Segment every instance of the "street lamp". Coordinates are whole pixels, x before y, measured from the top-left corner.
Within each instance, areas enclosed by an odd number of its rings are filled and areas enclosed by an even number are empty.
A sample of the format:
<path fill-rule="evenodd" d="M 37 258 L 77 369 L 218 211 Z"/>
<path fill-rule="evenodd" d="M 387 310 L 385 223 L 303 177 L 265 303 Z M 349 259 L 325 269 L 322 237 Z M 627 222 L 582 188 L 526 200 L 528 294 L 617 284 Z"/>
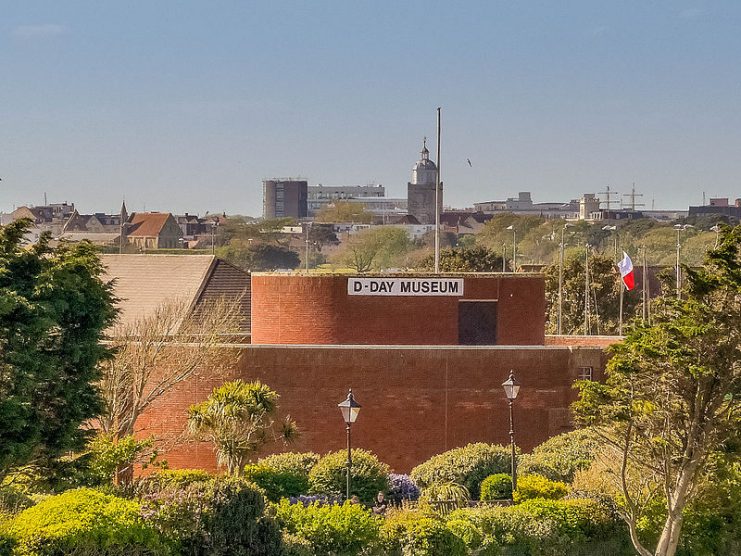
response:
<path fill-rule="evenodd" d="M 212 255 L 215 254 L 215 232 L 218 225 L 219 225 L 217 221 L 212 221 L 211 224 L 211 245 Z"/>
<path fill-rule="evenodd" d="M 559 279 L 558 302 L 557 334 L 562 335 L 562 299 L 563 277 L 564 255 L 564 233 L 566 228 L 574 226 L 573 224 L 565 223 L 561 230 L 560 254 L 559 257 Z"/>
<path fill-rule="evenodd" d="M 617 262 L 618 254 L 618 239 L 617 232 L 614 237 L 614 253 L 615 259 Z M 615 225 L 606 225 L 602 227 L 603 232 L 604 231 L 617 231 L 617 226 Z"/>
<path fill-rule="evenodd" d="M 519 382 L 515 379 L 513 371 L 511 370 L 508 378 L 502 385 L 509 403 L 509 413 L 510 429 L 509 431 L 511 447 L 511 463 L 512 487 L 513 493 L 516 488 L 517 483 L 515 442 L 514 433 L 513 404 L 518 394 L 520 387 Z"/>
<path fill-rule="evenodd" d="M 681 300 L 681 270 L 680 265 L 681 243 L 681 232 L 695 227 L 689 224 L 675 224 L 674 228 L 677 232 L 676 257 L 676 290 L 677 298 Z"/>
<path fill-rule="evenodd" d="M 511 225 L 506 228 L 507 230 L 511 230 L 513 233 L 513 272 L 517 272 L 516 258 L 517 254 L 516 247 L 517 247 L 516 240 L 516 230 L 514 226 L 515 225 Z"/>
<path fill-rule="evenodd" d="M 347 472 L 346 495 L 346 499 L 350 500 L 352 459 L 351 452 L 351 425 L 356 421 L 361 405 L 357 403 L 353 396 L 352 389 L 349 389 L 347 399 L 338 404 L 344 420 L 346 424 L 347 448 Z"/>

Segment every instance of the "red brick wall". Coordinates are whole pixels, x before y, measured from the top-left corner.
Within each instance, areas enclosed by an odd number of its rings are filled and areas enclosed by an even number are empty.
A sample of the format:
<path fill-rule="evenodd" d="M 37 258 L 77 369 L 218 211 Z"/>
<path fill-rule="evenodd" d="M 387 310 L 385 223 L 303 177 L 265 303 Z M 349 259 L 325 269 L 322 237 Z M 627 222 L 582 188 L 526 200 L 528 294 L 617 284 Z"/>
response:
<path fill-rule="evenodd" d="M 457 345 L 458 337 L 458 297 L 391 297 L 347 295 L 347 276 L 313 276 L 252 274 L 252 344 L 419 345 Z M 463 299 L 497 300 L 497 345 L 544 345 L 545 312 L 544 280 L 541 275 L 465 275 Z"/>
<path fill-rule="evenodd" d="M 166 458 L 172 468 L 190 467 L 216 468 L 212 447 L 204 442 L 171 446 L 184 429 L 189 405 L 205 399 L 214 387 L 231 378 L 260 379 L 280 394 L 281 412 L 290 414 L 297 422 L 302 432 L 300 440 L 289 449 L 322 453 L 343 448 L 345 441 L 344 425 L 337 407 L 351 386 L 363 408 L 353 430 L 354 445 L 372 450 L 398 472 L 405 472 L 435 454 L 476 441 L 508 443 L 508 410 L 501 385 L 512 368 L 522 385 L 515 407 L 517 443 L 526 450 L 569 428 L 569 404 L 576 398 L 572 386 L 580 366 L 594 366 L 596 380 L 601 380 L 605 356 L 600 348 L 538 347 L 451 347 L 447 348 L 307 346 L 253 346 L 243 346 L 230 374 L 217 380 L 205 373 L 188 381 L 154 403 L 138 423 L 140 435 L 154 435 L 165 438 Z M 282 445 L 274 445 L 270 450 L 280 450 Z"/>

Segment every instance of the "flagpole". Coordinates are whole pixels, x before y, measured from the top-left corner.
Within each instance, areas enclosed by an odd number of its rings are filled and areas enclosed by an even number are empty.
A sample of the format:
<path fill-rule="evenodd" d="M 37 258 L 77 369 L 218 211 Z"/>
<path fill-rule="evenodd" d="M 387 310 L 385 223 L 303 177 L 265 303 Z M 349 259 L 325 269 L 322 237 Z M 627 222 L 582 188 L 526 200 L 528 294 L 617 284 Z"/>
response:
<path fill-rule="evenodd" d="M 618 272 L 618 278 L 620 282 L 619 310 L 619 324 L 618 335 L 622 337 L 623 319 L 623 308 L 624 290 L 624 286 L 622 278 Z"/>
<path fill-rule="evenodd" d="M 585 293 L 584 316 L 584 323 L 585 335 L 589 335 L 589 297 L 590 293 L 589 282 L 588 251 L 589 245 L 588 246 L 588 242 L 585 246 Z"/>
<path fill-rule="evenodd" d="M 648 312 L 647 301 L 648 303 L 647 286 L 647 276 L 646 253 L 645 246 L 643 247 L 642 276 L 643 280 L 642 289 L 643 304 L 642 311 L 642 316 L 643 324 L 645 325 L 647 321 Z"/>
<path fill-rule="evenodd" d="M 440 158 L 441 136 L 441 108 L 437 107 L 437 168 L 436 176 L 435 199 L 435 235 L 434 260 L 435 274 L 439 274 L 440 270 L 440 190 L 441 186 L 440 173 L 440 167 L 441 163 Z"/>

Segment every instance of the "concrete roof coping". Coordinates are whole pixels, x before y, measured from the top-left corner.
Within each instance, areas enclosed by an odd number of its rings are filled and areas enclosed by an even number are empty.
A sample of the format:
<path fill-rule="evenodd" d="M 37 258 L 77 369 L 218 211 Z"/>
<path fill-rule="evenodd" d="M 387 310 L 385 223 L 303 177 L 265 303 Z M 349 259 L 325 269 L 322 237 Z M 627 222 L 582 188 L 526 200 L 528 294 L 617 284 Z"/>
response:
<path fill-rule="evenodd" d="M 286 272 L 252 272 L 252 276 L 299 276 L 315 278 L 330 277 L 365 278 L 455 278 L 478 277 L 507 277 L 530 278 L 541 278 L 544 274 L 535 272 L 520 273 L 508 272 L 466 272 L 444 273 L 436 274 L 432 272 L 415 272 L 385 273 L 363 273 L 365 274 L 336 272 L 328 273 L 314 273 L 310 271 L 301 270 Z"/>

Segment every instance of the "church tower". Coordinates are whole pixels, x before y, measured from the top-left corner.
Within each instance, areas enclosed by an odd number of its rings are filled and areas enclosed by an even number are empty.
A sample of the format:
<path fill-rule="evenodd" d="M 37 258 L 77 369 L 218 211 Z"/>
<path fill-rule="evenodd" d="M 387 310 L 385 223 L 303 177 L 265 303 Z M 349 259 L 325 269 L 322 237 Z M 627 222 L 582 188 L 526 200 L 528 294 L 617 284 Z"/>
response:
<path fill-rule="evenodd" d="M 422 224 L 435 224 L 435 190 L 437 175 L 437 165 L 429 159 L 429 151 L 426 146 L 426 138 L 425 138 L 419 160 L 413 167 L 411 180 L 408 184 L 408 213 L 413 216 Z M 443 186 L 441 182 L 438 203 L 441 210 L 442 208 Z"/>

